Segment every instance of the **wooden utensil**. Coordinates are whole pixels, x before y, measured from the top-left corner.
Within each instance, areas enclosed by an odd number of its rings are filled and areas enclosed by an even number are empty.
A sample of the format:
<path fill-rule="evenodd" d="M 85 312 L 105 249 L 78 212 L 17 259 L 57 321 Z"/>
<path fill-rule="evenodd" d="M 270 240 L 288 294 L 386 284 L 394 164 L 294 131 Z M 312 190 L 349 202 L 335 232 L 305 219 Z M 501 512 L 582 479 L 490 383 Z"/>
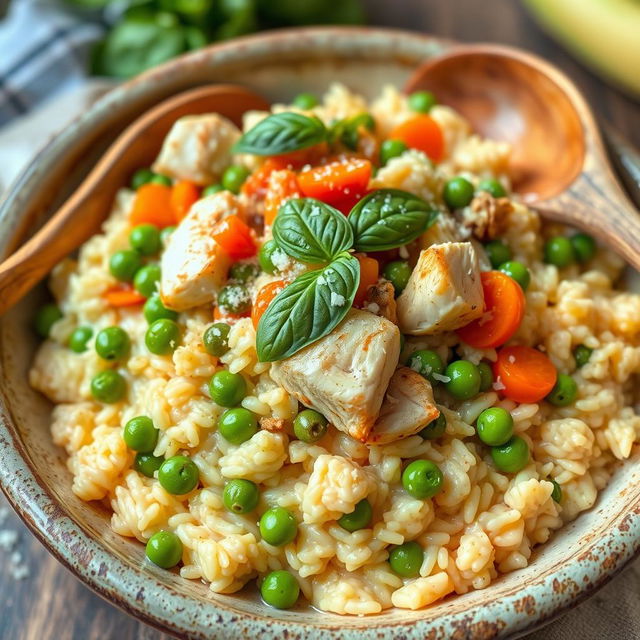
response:
<path fill-rule="evenodd" d="M 269 103 L 258 95 L 239 86 L 229 85 L 210 85 L 186 91 L 161 102 L 133 122 L 113 143 L 74 193 L 24 245 L 0 265 L 0 315 L 9 309 L 50 272 L 57 263 L 97 232 L 111 209 L 117 190 L 128 184 L 131 176 L 137 168 L 151 165 L 157 154 L 164 138 L 176 120 L 186 115 L 216 112 L 241 125 L 242 114 L 248 110 L 263 110 L 269 108 Z"/>
<path fill-rule="evenodd" d="M 480 44 L 454 47 L 443 55 L 426 61 L 411 77 L 405 87 L 407 94 L 421 89 L 433 91 L 439 101 L 454 108 L 469 120 L 474 130 L 486 137 L 509 142 L 513 148 L 510 169 L 514 190 L 544 216 L 587 231 L 619 253 L 636 269 L 640 269 L 640 216 L 623 191 L 612 170 L 594 116 L 577 88 L 570 79 L 552 65 L 533 55 L 506 46 Z"/>

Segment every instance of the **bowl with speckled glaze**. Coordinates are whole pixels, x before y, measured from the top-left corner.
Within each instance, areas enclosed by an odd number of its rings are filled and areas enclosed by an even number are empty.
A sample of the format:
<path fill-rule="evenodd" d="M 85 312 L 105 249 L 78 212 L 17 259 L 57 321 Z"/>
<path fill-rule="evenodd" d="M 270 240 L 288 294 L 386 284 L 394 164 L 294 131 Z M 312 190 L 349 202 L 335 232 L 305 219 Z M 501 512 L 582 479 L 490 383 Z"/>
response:
<path fill-rule="evenodd" d="M 232 596 L 212 594 L 205 585 L 150 566 L 144 559 L 144 546 L 111 532 L 108 513 L 98 505 L 81 502 L 73 493 L 63 453 L 53 445 L 48 427 L 51 405 L 28 386 L 27 374 L 37 343 L 30 329 L 30 318 L 45 294 L 42 286 L 0 319 L 0 480 L 7 497 L 32 531 L 55 556 L 98 594 L 145 622 L 184 638 L 249 638 L 362 639 L 485 638 L 517 636 L 549 621 L 592 594 L 636 555 L 640 541 L 640 469 L 637 451 L 617 472 L 592 509 L 561 530 L 542 549 L 537 549 L 528 567 L 500 577 L 489 588 L 449 598 L 421 611 L 390 610 L 370 618 L 344 617 L 319 612 L 301 602 L 293 610 L 279 611 L 264 606 L 253 589 Z M 364 28 L 316 28 L 267 33 L 204 49 L 171 62 L 114 89 L 47 145 L 14 185 L 0 209 L 0 257 L 9 254 L 71 192 L 113 138 L 134 118 L 166 96 L 199 85 L 222 81 L 242 84 L 274 100 L 286 102 L 302 90 L 320 93 L 333 81 L 340 81 L 371 98 L 386 82 L 401 86 L 418 63 L 453 43 L 407 32 Z"/>

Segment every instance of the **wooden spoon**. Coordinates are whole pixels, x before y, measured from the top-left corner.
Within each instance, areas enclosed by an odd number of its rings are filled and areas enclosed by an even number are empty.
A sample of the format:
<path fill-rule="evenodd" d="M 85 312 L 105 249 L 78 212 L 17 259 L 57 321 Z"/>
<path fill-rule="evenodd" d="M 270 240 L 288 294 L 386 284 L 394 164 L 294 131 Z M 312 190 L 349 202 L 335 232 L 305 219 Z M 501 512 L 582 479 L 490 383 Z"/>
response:
<path fill-rule="evenodd" d="M 405 91 L 432 90 L 440 102 L 454 108 L 469 120 L 474 130 L 486 137 L 509 142 L 513 148 L 510 169 L 514 190 L 547 217 L 587 231 L 614 249 L 636 268 L 640 270 L 640 217 L 619 184 L 612 170 L 594 116 L 577 88 L 570 79 L 552 65 L 535 56 L 510 47 L 488 44 L 458 46 L 441 56 L 427 61 L 419 67 L 406 84 Z"/>
<path fill-rule="evenodd" d="M 239 86 L 229 85 L 210 85 L 186 91 L 161 102 L 131 123 L 113 143 L 74 193 L 50 218 L 43 227 L 18 250 L 0 265 L 0 315 L 9 309 L 50 272 L 57 263 L 97 232 L 111 210 L 116 191 L 128 184 L 131 176 L 137 168 L 151 165 L 158 153 L 163 140 L 175 121 L 185 115 L 215 112 L 227 117 L 240 126 L 242 114 L 248 110 L 269 110 L 269 103 L 258 95 Z"/>

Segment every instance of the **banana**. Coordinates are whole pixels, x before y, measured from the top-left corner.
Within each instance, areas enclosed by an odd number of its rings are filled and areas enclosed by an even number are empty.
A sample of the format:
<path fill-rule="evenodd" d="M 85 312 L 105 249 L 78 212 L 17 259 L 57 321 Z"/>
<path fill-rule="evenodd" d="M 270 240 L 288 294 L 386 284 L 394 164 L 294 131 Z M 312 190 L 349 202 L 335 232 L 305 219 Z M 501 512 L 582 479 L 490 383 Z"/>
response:
<path fill-rule="evenodd" d="M 605 75 L 612 81 L 635 95 L 640 97 L 640 0 L 523 0 L 542 25 L 562 42 L 570 51 L 595 70 Z"/>

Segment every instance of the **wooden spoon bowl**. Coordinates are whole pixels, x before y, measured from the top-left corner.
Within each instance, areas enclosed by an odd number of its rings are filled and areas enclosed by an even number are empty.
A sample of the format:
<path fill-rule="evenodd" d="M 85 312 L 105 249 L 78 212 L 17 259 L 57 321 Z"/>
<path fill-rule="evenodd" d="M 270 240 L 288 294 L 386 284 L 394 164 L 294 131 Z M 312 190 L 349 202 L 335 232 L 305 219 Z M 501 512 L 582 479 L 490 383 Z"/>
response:
<path fill-rule="evenodd" d="M 163 140 L 176 120 L 182 116 L 216 112 L 228 118 L 240 127 L 243 114 L 249 110 L 266 110 L 270 104 L 262 97 L 242 87 L 233 85 L 211 85 L 185 91 L 161 102 L 130 124 L 113 143 L 74 193 L 24 245 L 0 265 L 0 315 L 9 309 L 50 272 L 55 265 L 98 231 L 111 209 L 116 192 L 128 184 L 131 176 L 138 168 L 151 165 L 159 151 Z"/>
<path fill-rule="evenodd" d="M 552 65 L 533 55 L 506 46 L 480 44 L 454 47 L 442 56 L 428 60 L 420 66 L 405 85 L 406 93 L 424 89 L 433 91 L 441 103 L 451 106 L 469 120 L 474 130 L 486 137 L 509 142 L 513 149 L 509 167 L 514 189 L 528 203 L 534 205 L 545 216 L 587 231 L 616 250 L 636 268 L 640 270 L 640 217 L 619 184 L 612 170 L 593 114 L 577 88 L 569 78 Z"/>

